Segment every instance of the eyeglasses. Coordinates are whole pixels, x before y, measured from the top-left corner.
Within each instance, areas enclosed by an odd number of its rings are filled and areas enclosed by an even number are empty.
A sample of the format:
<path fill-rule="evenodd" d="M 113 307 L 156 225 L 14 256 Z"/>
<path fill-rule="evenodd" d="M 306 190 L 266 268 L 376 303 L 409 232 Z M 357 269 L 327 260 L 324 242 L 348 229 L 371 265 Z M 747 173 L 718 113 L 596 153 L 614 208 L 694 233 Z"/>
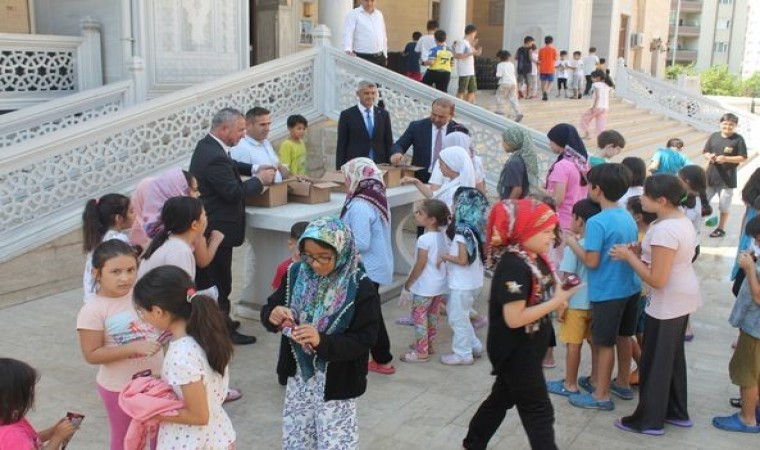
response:
<path fill-rule="evenodd" d="M 321 255 L 313 256 L 306 253 L 300 253 L 300 257 L 302 261 L 308 264 L 312 264 L 316 263 L 320 265 L 328 265 L 334 260 L 334 256 L 328 255 Z"/>

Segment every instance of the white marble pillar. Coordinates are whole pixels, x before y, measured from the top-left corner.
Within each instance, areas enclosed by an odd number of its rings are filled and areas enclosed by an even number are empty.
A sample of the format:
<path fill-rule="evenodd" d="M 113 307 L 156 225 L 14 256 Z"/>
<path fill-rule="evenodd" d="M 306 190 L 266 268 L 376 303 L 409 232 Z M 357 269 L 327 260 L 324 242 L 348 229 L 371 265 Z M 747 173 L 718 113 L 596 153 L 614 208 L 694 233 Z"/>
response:
<path fill-rule="evenodd" d="M 441 29 L 447 32 L 447 43 L 451 46 L 454 42 L 463 39 L 467 16 L 467 0 L 440 0 L 440 19 L 439 24 Z M 450 94 L 455 95 L 458 84 L 458 76 L 455 62 L 448 90 Z"/>
<path fill-rule="evenodd" d="M 330 29 L 332 34 L 331 41 L 331 45 L 342 50 L 342 41 L 345 18 L 349 11 L 353 9 L 353 4 L 352 0 L 319 0 L 318 5 L 318 22 L 325 25 Z"/>

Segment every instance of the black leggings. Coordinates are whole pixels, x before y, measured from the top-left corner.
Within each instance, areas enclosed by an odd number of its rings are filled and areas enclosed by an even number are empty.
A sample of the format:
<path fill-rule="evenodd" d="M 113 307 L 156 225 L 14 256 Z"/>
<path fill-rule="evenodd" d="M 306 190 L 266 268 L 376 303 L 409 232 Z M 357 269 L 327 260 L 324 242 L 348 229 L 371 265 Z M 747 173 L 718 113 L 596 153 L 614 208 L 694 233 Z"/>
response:
<path fill-rule="evenodd" d="M 380 307 L 379 326 L 376 344 L 371 348 L 370 353 L 374 361 L 379 364 L 389 364 L 393 357 L 390 351 L 390 342 L 389 338 L 382 314 L 382 310 Z M 379 297 L 379 284 L 373 282 L 374 285 Z"/>

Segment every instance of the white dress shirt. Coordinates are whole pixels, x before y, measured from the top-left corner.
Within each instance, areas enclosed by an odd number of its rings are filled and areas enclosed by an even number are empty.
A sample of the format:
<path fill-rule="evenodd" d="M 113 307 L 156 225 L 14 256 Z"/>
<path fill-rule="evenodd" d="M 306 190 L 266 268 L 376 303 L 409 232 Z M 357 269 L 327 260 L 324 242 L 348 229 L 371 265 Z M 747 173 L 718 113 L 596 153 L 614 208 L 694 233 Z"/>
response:
<path fill-rule="evenodd" d="M 383 15 L 380 10 L 374 9 L 371 14 L 366 12 L 361 5 L 348 13 L 344 24 L 343 45 L 344 51 L 349 52 L 368 54 L 384 53 L 387 57 L 387 39 L 386 28 Z"/>
<path fill-rule="evenodd" d="M 252 165 L 252 174 L 257 173 L 261 165 L 268 165 L 277 168 L 280 164 L 279 159 L 270 142 L 266 139 L 260 142 L 246 135 L 230 152 L 231 157 L 236 161 L 247 163 Z M 274 182 L 277 183 L 282 182 L 282 174 L 277 169 Z"/>

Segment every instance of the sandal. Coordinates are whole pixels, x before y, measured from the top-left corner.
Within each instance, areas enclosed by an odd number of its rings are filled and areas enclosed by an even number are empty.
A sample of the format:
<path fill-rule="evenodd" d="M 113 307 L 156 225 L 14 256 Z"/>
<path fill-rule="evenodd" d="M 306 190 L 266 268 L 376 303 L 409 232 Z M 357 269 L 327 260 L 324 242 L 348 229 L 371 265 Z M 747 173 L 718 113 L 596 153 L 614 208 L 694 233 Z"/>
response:
<path fill-rule="evenodd" d="M 390 375 L 395 374 L 396 370 L 394 366 L 389 364 L 387 365 L 382 365 L 378 363 L 371 359 L 368 364 L 368 370 L 376 373 L 386 375 Z"/>
<path fill-rule="evenodd" d="M 712 238 L 720 238 L 725 236 L 727 234 L 726 233 L 723 229 L 719 228 L 714 229 L 709 235 Z"/>
<path fill-rule="evenodd" d="M 429 355 L 420 353 L 414 350 L 413 349 L 405 354 L 401 357 L 401 361 L 409 363 L 428 362 L 429 360 Z"/>
<path fill-rule="evenodd" d="M 741 398 L 730 398 L 729 402 L 732 407 L 737 408 L 741 408 L 742 406 L 742 402 Z"/>

